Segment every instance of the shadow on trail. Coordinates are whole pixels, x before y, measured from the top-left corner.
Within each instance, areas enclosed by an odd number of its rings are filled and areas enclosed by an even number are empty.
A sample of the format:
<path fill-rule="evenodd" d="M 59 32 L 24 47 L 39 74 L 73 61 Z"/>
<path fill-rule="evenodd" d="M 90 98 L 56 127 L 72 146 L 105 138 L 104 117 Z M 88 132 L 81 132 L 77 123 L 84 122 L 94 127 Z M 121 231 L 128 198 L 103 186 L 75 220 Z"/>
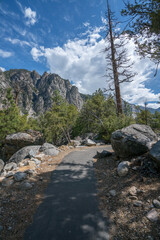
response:
<path fill-rule="evenodd" d="M 74 152 L 65 157 L 63 161 L 52 174 L 50 183 L 47 188 L 43 202 L 39 207 L 34 217 L 33 223 L 27 230 L 24 237 L 25 240 L 96 240 L 105 240 L 109 239 L 108 229 L 109 225 L 108 219 L 104 218 L 98 208 L 98 204 L 96 194 L 96 183 L 93 166 L 93 158 L 96 150 L 93 149 L 84 151 Z"/>

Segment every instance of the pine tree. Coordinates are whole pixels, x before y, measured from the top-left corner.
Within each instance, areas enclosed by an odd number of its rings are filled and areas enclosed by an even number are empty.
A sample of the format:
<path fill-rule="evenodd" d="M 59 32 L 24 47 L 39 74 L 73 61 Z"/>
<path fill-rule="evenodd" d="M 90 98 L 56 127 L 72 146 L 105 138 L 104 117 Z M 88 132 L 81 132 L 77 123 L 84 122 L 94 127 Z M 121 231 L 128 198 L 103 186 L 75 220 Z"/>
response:
<path fill-rule="evenodd" d="M 70 104 L 64 100 L 61 96 L 58 91 L 54 91 L 54 95 L 52 100 L 53 102 L 51 109 L 48 110 L 42 118 L 41 116 L 41 120 L 43 131 L 47 141 L 52 142 L 57 145 L 63 141 L 64 140 L 68 142 L 70 142 L 71 138 L 70 136 L 72 132 L 72 129 L 76 120 L 78 115 L 78 111 L 76 107 L 74 105 Z"/>
<path fill-rule="evenodd" d="M 158 0 L 135 0 L 133 4 L 129 2 L 125 3 L 125 7 L 126 8 L 121 11 L 122 16 L 129 16 L 128 22 L 124 30 L 126 32 L 132 37 L 134 37 L 136 45 L 137 45 L 139 54 L 144 57 L 146 56 L 152 59 L 157 65 L 157 69 L 158 71 L 158 66 L 160 62 L 160 58 L 159 54 L 160 50 L 160 1 Z"/>
<path fill-rule="evenodd" d="M 18 108 L 15 103 L 11 90 L 12 89 L 8 89 L 6 95 L 6 100 L 4 101 L 5 107 L 3 110 L 0 110 L 0 143 L 6 136 L 7 135 L 18 131 L 22 131 L 26 129 L 27 127 L 27 115 L 23 115 L 22 117 Z"/>

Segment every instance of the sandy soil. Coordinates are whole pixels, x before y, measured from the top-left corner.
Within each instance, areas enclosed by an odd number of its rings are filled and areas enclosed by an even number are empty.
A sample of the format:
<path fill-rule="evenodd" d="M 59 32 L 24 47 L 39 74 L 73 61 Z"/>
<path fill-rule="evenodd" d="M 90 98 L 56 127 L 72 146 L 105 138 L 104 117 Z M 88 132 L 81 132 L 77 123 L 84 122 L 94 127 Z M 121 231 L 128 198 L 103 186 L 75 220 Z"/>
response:
<path fill-rule="evenodd" d="M 151 222 L 146 218 L 146 214 L 152 209 L 155 209 L 160 215 L 160 209 L 153 208 L 152 201 L 155 199 L 160 198 L 160 174 L 154 169 L 150 167 L 149 162 L 150 160 L 147 155 L 142 157 L 141 159 L 135 159 L 133 166 L 130 167 L 129 174 L 124 177 L 119 177 L 117 173 L 117 169 L 118 161 L 116 161 L 114 155 L 111 157 L 99 159 L 95 162 L 95 168 L 98 186 L 99 205 L 104 214 L 110 218 L 111 224 L 111 240 L 136 240 L 134 239 L 142 240 L 160 240 L 160 219 L 156 222 Z M 134 186 L 139 190 L 135 196 L 130 196 L 130 190 Z M 116 190 L 116 196 L 111 196 L 109 193 L 110 190 Z M 142 201 L 142 205 L 138 207 L 133 204 L 138 201 Z M 132 168 L 137 169 L 133 170 Z"/>

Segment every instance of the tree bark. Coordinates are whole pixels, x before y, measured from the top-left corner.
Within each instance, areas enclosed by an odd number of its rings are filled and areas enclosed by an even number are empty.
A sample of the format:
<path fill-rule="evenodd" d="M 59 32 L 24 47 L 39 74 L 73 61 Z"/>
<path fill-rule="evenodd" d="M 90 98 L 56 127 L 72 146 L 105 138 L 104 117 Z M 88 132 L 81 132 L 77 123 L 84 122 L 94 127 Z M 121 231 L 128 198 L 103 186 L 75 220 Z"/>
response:
<path fill-rule="evenodd" d="M 119 80 L 117 68 L 117 64 L 115 56 L 115 48 L 112 29 L 112 24 L 110 10 L 109 4 L 108 0 L 107 1 L 108 14 L 109 28 L 110 38 L 111 48 L 112 64 L 113 70 L 114 82 L 115 88 L 116 100 L 117 112 L 117 116 L 123 116 L 123 109 L 122 104 L 120 91 Z"/>

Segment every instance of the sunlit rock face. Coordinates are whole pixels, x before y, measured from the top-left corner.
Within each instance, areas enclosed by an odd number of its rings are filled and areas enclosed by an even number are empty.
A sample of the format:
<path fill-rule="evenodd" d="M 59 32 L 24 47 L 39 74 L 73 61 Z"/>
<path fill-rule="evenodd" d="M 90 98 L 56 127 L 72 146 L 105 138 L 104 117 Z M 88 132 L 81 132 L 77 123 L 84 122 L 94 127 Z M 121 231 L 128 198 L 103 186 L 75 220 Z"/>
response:
<path fill-rule="evenodd" d="M 28 112 L 30 116 L 37 115 L 46 111 L 51 105 L 51 100 L 53 96 L 55 90 L 58 90 L 63 98 L 67 100 L 70 104 L 74 104 L 80 110 L 83 104 L 83 100 L 80 93 L 78 92 L 78 88 L 72 85 L 69 80 L 65 80 L 56 74 L 50 74 L 46 72 L 41 76 L 35 71 L 30 71 L 22 69 L 14 69 L 4 72 L 0 71 L 0 110 L 4 107 L 3 101 L 5 97 L 7 89 L 11 87 L 15 100 L 17 96 L 17 103 L 23 113 Z"/>

